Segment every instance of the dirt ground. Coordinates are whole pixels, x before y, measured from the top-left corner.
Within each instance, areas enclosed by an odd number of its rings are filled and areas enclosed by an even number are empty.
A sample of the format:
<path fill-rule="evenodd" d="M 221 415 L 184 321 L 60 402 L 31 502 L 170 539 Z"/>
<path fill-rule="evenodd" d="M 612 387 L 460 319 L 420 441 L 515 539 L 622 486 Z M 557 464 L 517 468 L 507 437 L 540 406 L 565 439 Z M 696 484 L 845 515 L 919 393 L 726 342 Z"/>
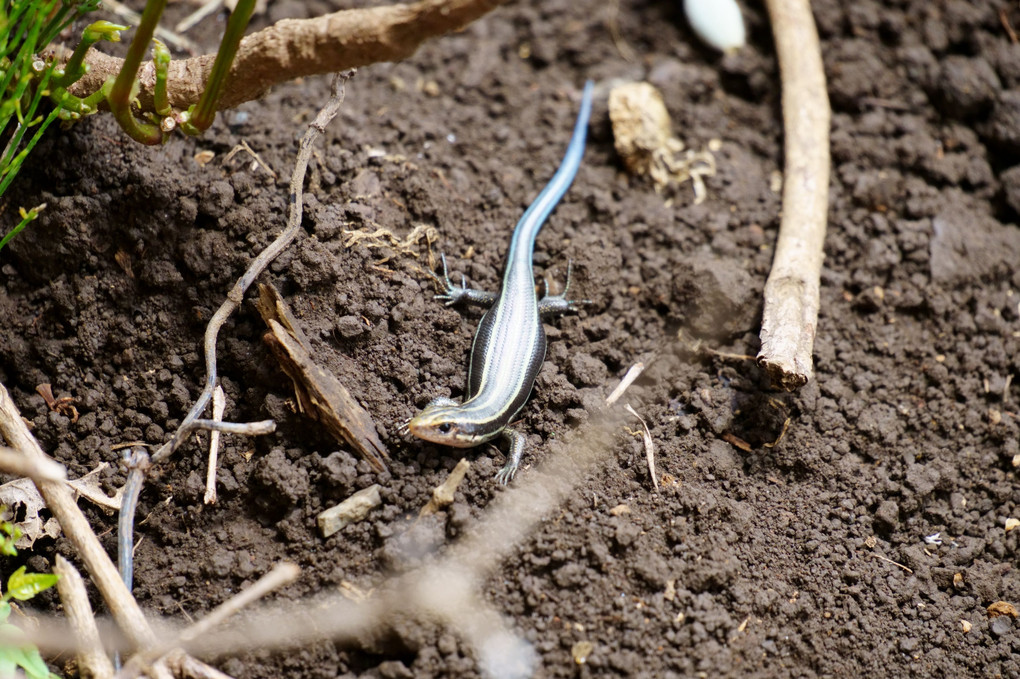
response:
<path fill-rule="evenodd" d="M 600 463 L 488 577 L 481 594 L 538 652 L 540 677 L 1020 676 L 1020 633 L 1010 616 L 990 617 L 986 608 L 1001 600 L 1020 605 L 1019 530 L 1007 531 L 1005 519 L 1019 516 L 1016 476 L 1020 318 L 1020 47 L 1009 32 L 1020 23 L 1015 5 L 987 0 L 814 1 L 833 107 L 830 216 L 813 382 L 795 395 L 770 392 L 755 362 L 711 352 L 753 356 L 780 213 L 777 174 L 782 168 L 780 89 L 767 18 L 758 3 L 742 3 L 751 44 L 737 56 L 722 57 L 697 43 L 675 2 L 553 0 L 505 6 L 464 31 L 429 44 L 407 62 L 361 69 L 310 168 L 304 232 L 262 279 L 276 284 L 300 318 L 318 360 L 339 375 L 371 413 L 393 460 L 381 475 L 293 411 L 293 390 L 262 341 L 264 326 L 249 300 L 220 334 L 219 355 L 229 420 L 277 419 L 278 432 L 257 440 L 225 436 L 217 505 L 202 504 L 206 446 L 188 443 L 144 488 L 139 514 L 135 594 L 145 611 L 182 620 L 198 618 L 285 559 L 301 565 L 302 577 L 275 597 L 296 600 L 348 584 L 365 593 L 409 566 L 405 537 L 413 530 L 418 557 L 456 545 L 499 498 L 525 483 L 559 444 L 583 432 L 598 404 L 637 360 L 652 365 L 625 398 L 651 426 L 661 487 L 654 491 L 639 440 L 620 427 Z M 327 79 L 312 77 L 224 115 L 202 139 L 175 137 L 161 149 L 136 146 L 104 115 L 48 136 L 15 186 L 7 207 L 48 203 L 44 215 L 0 256 L 0 375 L 45 447 L 77 477 L 107 461 L 109 491 L 124 483 L 117 446 L 128 441 L 165 442 L 199 392 L 205 374 L 200 349 L 205 324 L 237 276 L 285 222 L 286 186 L 300 133 L 327 95 Z M 396 426 L 436 396 L 461 397 L 476 313 L 459 314 L 432 299 L 424 240 L 398 252 L 349 235 L 385 229 L 401 239 L 423 224 L 439 234 L 432 247 L 479 288 L 496 289 L 511 228 L 561 159 L 586 78 L 599 86 L 583 168 L 538 240 L 535 269 L 561 285 L 568 261 L 573 261 L 572 291 L 593 304 L 550 325 L 548 358 L 519 425 L 530 443 L 519 478 L 505 491 L 491 480 L 504 458 L 491 447 L 468 452 L 472 465 L 452 507 L 412 530 L 414 518 L 463 452 L 401 439 Z M 296 651 L 243 653 L 216 663 L 234 677 L 473 677 L 480 671 L 466 642 L 440 624 L 425 623 L 397 647 L 318 644 Z M 721 139 L 706 201 L 695 206 L 689 183 L 663 195 L 627 175 L 613 149 L 605 96 L 615 80 L 649 80 L 663 92 L 677 135 L 695 150 Z M 315 515 L 373 482 L 381 485 L 383 504 L 364 521 L 324 540 L 316 533 Z M 44 539 L 14 562 L 45 572 L 57 553 L 75 559 L 70 543 Z M 279 1 L 257 23 L 322 13 L 346 3 Z M 49 411 L 34 388 L 42 382 L 74 400 L 80 419 Z M 81 501 L 112 554 L 117 520 Z M 277 176 L 229 152 L 245 139 Z M 208 20 L 195 35 L 210 50 L 222 21 Z M 585 664 L 574 663 L 578 641 L 592 644 Z M 175 4 L 168 26 L 192 8 Z M 48 591 L 39 604 L 57 610 L 57 598 Z"/>

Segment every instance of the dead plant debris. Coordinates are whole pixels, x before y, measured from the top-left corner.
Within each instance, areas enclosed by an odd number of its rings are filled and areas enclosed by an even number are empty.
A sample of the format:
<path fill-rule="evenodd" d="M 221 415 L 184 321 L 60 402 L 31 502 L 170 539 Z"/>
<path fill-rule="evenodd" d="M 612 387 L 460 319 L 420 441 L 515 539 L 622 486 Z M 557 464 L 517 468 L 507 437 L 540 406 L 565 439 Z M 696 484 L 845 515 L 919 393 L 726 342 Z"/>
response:
<path fill-rule="evenodd" d="M 992 604 L 987 607 L 987 612 L 990 618 L 994 618 L 1007 615 L 1015 619 L 1020 615 L 1020 613 L 1014 605 L 1008 602 L 1000 600 Z"/>
<path fill-rule="evenodd" d="M 384 460 L 390 455 L 378 435 L 374 422 L 369 414 L 331 372 L 327 371 L 313 360 L 308 342 L 291 311 L 275 288 L 270 285 L 259 284 L 260 296 L 256 306 L 270 329 L 263 338 L 279 361 L 282 369 L 292 380 L 300 411 L 307 416 L 321 423 L 334 438 L 348 444 L 378 471 L 386 470 Z"/>
<path fill-rule="evenodd" d="M 609 114 L 612 125 L 615 147 L 628 170 L 634 175 L 650 177 L 657 193 L 690 180 L 695 194 L 694 204 L 701 204 L 708 197 L 703 177 L 715 176 L 716 164 L 714 156 L 709 150 L 695 151 L 686 148 L 683 142 L 672 136 L 670 117 L 661 95 L 655 87 L 645 82 L 630 82 L 615 87 L 609 94 Z"/>

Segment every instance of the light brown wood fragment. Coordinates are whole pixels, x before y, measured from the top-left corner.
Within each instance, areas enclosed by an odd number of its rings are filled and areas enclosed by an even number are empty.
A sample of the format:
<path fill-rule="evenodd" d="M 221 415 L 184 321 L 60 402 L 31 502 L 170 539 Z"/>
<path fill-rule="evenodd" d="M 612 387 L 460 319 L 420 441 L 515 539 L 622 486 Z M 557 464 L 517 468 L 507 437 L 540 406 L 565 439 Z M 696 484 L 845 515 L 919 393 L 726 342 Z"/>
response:
<path fill-rule="evenodd" d="M 57 588 L 65 613 L 75 632 L 79 672 L 82 677 L 97 679 L 108 679 L 114 676 L 114 669 L 112 663 L 104 650 L 82 576 L 73 565 L 58 554 L 55 558 L 53 572 L 58 575 Z"/>
<path fill-rule="evenodd" d="M 276 357 L 285 373 L 291 378 L 300 410 L 307 416 L 319 422 L 335 438 L 349 445 L 378 471 L 384 471 L 386 467 L 383 460 L 389 457 L 387 449 L 379 438 L 372 418 L 335 376 L 312 360 L 307 339 L 300 329 L 292 313 L 275 289 L 270 285 L 261 284 L 257 308 L 270 329 L 263 338 Z"/>
<path fill-rule="evenodd" d="M 360 490 L 339 504 L 320 513 L 317 517 L 317 523 L 321 536 L 325 538 L 330 536 L 350 524 L 363 520 L 370 511 L 382 503 L 379 484 L 374 484 L 367 488 Z"/>
<path fill-rule="evenodd" d="M 766 4 L 772 25 L 782 81 L 782 102 L 785 142 L 785 159 L 781 222 L 772 269 L 765 285 L 759 363 L 766 369 L 773 387 L 791 391 L 804 385 L 813 375 L 812 355 L 820 302 L 820 276 L 827 219 L 830 164 L 829 131 L 831 114 L 819 41 L 809 0 L 767 0 Z"/>
<path fill-rule="evenodd" d="M 470 468 L 470 462 L 466 459 L 461 459 L 442 484 L 434 488 L 432 498 L 420 511 L 419 516 L 426 516 L 434 513 L 452 504 L 454 500 L 456 490 Z"/>

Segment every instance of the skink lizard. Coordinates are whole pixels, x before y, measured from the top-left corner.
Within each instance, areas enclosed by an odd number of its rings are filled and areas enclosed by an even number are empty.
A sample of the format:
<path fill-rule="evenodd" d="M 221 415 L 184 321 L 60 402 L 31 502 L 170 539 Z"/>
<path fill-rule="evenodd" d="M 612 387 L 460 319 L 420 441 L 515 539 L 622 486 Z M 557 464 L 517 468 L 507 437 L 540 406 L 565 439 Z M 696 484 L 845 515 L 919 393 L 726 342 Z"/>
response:
<path fill-rule="evenodd" d="M 520 463 L 526 438 L 508 426 L 530 395 L 546 354 L 547 342 L 542 320 L 571 311 L 577 303 L 566 298 L 570 272 L 568 267 L 566 286 L 561 294 L 550 296 L 547 283 L 545 297 L 537 300 L 532 262 L 535 240 L 543 224 L 573 181 L 582 160 L 592 103 L 593 83 L 587 81 L 580 110 L 565 156 L 554 176 L 520 219 L 513 232 L 500 292 L 496 294 L 467 288 L 464 278 L 459 286 L 451 283 L 443 256 L 443 279 L 436 277 L 446 290 L 436 298 L 445 300 L 448 305 L 464 303 L 490 307 L 481 320 L 472 345 L 466 397 L 462 404 L 446 398 L 436 399 L 404 425 L 403 429 L 423 440 L 454 447 L 473 447 L 501 436 L 509 441 L 508 461 L 495 478 L 505 486 L 514 476 Z"/>

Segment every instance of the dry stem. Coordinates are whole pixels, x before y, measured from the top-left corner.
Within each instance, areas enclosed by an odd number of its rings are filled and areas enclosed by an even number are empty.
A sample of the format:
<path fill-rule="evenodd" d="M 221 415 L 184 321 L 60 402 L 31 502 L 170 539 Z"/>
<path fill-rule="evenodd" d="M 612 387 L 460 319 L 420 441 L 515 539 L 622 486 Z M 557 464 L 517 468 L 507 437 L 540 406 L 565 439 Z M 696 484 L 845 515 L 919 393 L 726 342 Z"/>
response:
<path fill-rule="evenodd" d="M 766 369 L 773 384 L 789 391 L 804 385 L 813 375 L 812 354 L 819 308 L 820 275 L 827 215 L 830 162 L 829 141 L 830 109 L 818 36 L 808 0 L 767 0 L 782 77 L 782 102 L 785 136 L 785 160 L 782 217 L 773 266 L 766 284 L 759 361 Z"/>
<path fill-rule="evenodd" d="M 470 462 L 466 459 L 461 459 L 442 484 L 434 488 L 432 498 L 419 512 L 419 516 L 425 516 L 433 514 L 450 505 L 454 502 L 456 491 L 470 467 Z"/>
<path fill-rule="evenodd" d="M 55 558 L 53 572 L 59 576 L 57 587 L 65 613 L 75 632 L 79 670 L 82 677 L 94 679 L 110 679 L 114 674 L 113 665 L 104 651 L 82 577 L 74 566 L 58 554 Z"/>
<path fill-rule="evenodd" d="M 642 438 L 646 456 L 647 464 L 654 488 L 657 491 L 659 487 L 656 471 L 654 445 L 650 431 L 645 421 L 629 403 L 624 406 L 625 410 L 639 420 L 642 428 Z"/>
<path fill-rule="evenodd" d="M 135 655 L 121 673 L 122 677 L 134 677 L 141 670 L 162 656 L 194 640 L 204 636 L 239 611 L 278 589 L 294 581 L 300 573 L 300 568 L 292 563 L 280 563 L 250 587 L 218 606 L 207 615 L 172 638 L 154 647 Z"/>
<path fill-rule="evenodd" d="M 194 427 L 201 421 L 206 428 L 235 433 L 227 423 L 196 420 L 208 405 L 218 378 L 216 344 L 219 330 L 234 311 L 240 306 L 246 290 L 265 269 L 292 241 L 300 230 L 303 211 L 303 182 L 314 143 L 324 131 L 327 124 L 337 115 L 345 97 L 346 83 L 353 75 L 353 70 L 335 74 L 332 82 L 330 98 L 307 129 L 300 145 L 290 183 L 290 210 L 287 226 L 275 240 L 259 254 L 229 292 L 226 299 L 210 320 L 205 332 L 204 345 L 207 373 L 204 389 L 172 438 L 152 456 L 152 463 L 157 464 L 169 457 L 190 434 L 189 426 Z M 254 426 L 260 423 L 252 423 L 248 426 Z"/>
<path fill-rule="evenodd" d="M 380 62 L 396 61 L 410 57 L 425 40 L 462 28 L 499 6 L 507 0 L 421 0 L 416 3 L 346 10 L 311 19 L 281 21 L 242 40 L 219 102 L 219 109 L 230 108 L 259 97 L 272 86 L 301 77 L 345 70 Z M 168 89 L 170 104 L 181 111 L 196 103 L 205 87 L 215 56 L 211 54 L 173 62 L 169 66 Z M 92 49 L 85 60 L 91 71 L 71 88 L 73 94 L 84 97 L 98 90 L 108 78 L 119 73 L 123 60 Z M 139 100 L 142 112 L 153 112 L 154 66 L 150 61 L 139 70 Z"/>
<path fill-rule="evenodd" d="M 30 459 L 16 450 L 0 446 L 0 472 L 21 477 L 27 477 L 35 481 L 66 481 L 67 477 L 65 468 L 59 463 L 48 458 L 38 459 Z"/>
<path fill-rule="evenodd" d="M 155 636 L 144 617 L 141 610 L 123 582 L 117 569 L 109 558 L 85 517 L 76 504 L 70 490 L 63 482 L 37 481 L 36 486 L 53 515 L 58 520 L 65 535 L 72 543 L 86 565 L 91 576 L 121 629 L 135 648 L 144 648 L 155 643 Z M 30 432 L 5 387 L 0 383 L 0 432 L 9 445 L 33 461 L 49 460 Z"/>
<path fill-rule="evenodd" d="M 204 497 L 204 504 L 215 504 L 217 500 L 216 485 L 220 432 L 213 430 L 210 435 L 208 464 L 207 468 L 206 487 Z M 214 390 L 212 398 L 213 421 L 221 421 L 226 406 L 225 395 L 221 386 L 217 385 Z"/>

